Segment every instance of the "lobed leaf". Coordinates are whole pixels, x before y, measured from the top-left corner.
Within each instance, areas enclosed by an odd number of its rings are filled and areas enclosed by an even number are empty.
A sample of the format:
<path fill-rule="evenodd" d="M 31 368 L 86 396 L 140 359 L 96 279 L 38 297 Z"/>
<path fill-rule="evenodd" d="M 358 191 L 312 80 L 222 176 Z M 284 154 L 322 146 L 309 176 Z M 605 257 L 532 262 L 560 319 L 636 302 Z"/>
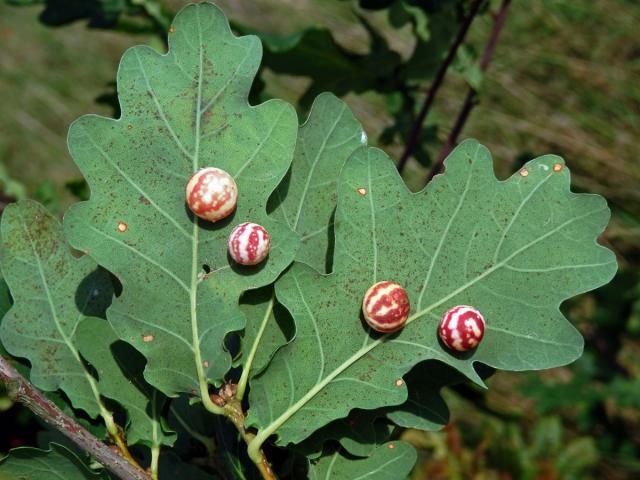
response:
<path fill-rule="evenodd" d="M 0 327 L 0 340 L 11 355 L 28 359 L 31 364 L 30 380 L 37 387 L 45 391 L 62 389 L 75 407 L 86 411 L 92 418 L 103 412 L 101 396 L 113 399 L 126 408 L 131 416 L 130 443 L 142 442 L 147 444 L 168 443 L 167 437 L 156 431 L 157 419 L 145 411 L 153 392 L 142 393 L 131 384 L 132 377 L 123 375 L 108 348 L 116 339 L 108 324 L 96 316 L 102 316 L 113 295 L 112 285 L 107 272 L 97 269 L 97 264 L 87 256 L 75 258 L 65 241 L 60 223 L 40 205 L 29 199 L 9 205 L 2 216 L 1 232 L 2 246 L 2 270 L 14 299 L 14 304 L 5 316 Z M 100 380 L 94 378 L 86 365 L 85 359 L 100 373 Z"/>
<path fill-rule="evenodd" d="M 438 430 L 449 422 L 449 414 L 446 404 L 439 394 L 443 387 L 465 381 L 464 377 L 453 369 L 437 361 L 429 361 L 416 365 L 400 382 L 406 383 L 408 390 L 408 399 L 402 404 L 370 410 L 352 409 L 346 418 L 335 420 L 315 432 L 311 436 L 295 447 L 309 458 L 319 455 L 326 441 L 337 440 L 349 454 L 362 457 L 371 455 L 375 449 L 390 438 L 393 428 L 389 420 L 401 427 L 432 431 Z"/>
<path fill-rule="evenodd" d="M 293 336 L 293 321 L 288 311 L 275 301 L 273 285 L 271 285 L 257 290 L 248 291 L 243 297 L 241 303 L 241 308 L 247 319 L 247 323 L 242 341 L 244 352 L 255 350 L 254 357 L 251 362 L 243 358 L 246 368 L 250 368 L 250 377 L 255 376 L 265 369 L 277 350 L 287 343 Z"/>
<path fill-rule="evenodd" d="M 339 173 L 349 156 L 368 139 L 358 121 L 345 103 L 330 93 L 322 93 L 314 102 L 307 120 L 299 129 L 292 165 L 287 175 L 270 198 L 268 208 L 274 217 L 283 221 L 301 237 L 301 244 L 296 256 L 296 260 L 306 263 L 321 272 L 330 269 L 333 231 L 333 216 L 337 200 L 337 181 Z M 242 308 L 248 320 L 243 340 L 246 351 L 257 345 L 254 358 L 249 360 L 252 377 L 264 370 L 274 353 L 292 337 L 290 316 L 273 298 L 273 288 L 267 288 L 246 293 L 242 301 Z"/>
<path fill-rule="evenodd" d="M 268 198 L 287 171 L 294 151 L 297 122 L 293 107 L 281 101 L 270 101 L 252 108 L 246 99 L 261 57 L 261 46 L 256 36 L 234 37 L 223 13 L 210 3 L 186 6 L 176 17 L 169 34 L 169 52 L 163 56 L 144 46 L 133 47 L 123 56 L 118 73 L 118 89 L 122 115 L 118 120 L 86 115 L 73 124 L 69 133 L 69 145 L 73 158 L 91 186 L 91 200 L 72 207 L 64 221 L 71 244 L 90 255 L 120 278 L 124 290 L 108 311 L 108 318 L 116 334 L 142 352 L 148 361 L 145 371 L 147 381 L 171 397 L 180 392 L 205 391 L 206 382 L 220 382 L 232 363 L 223 343 L 227 333 L 244 328 L 245 319 L 237 303 L 242 292 L 269 284 L 293 260 L 298 241 L 296 235 L 285 225 L 268 217 L 265 208 Z M 196 220 L 185 207 L 184 188 L 189 176 L 203 166 L 218 166 L 233 175 L 240 194 L 235 214 L 216 224 Z M 244 221 L 259 223 L 269 231 L 272 243 L 270 257 L 258 267 L 240 268 L 228 258 L 226 240 L 233 226 Z"/>
<path fill-rule="evenodd" d="M 324 456 L 317 461 L 311 461 L 309 467 L 309 480 L 319 479 L 346 480 L 404 480 L 411 471 L 417 460 L 417 453 L 409 443 L 397 441 L 387 443 L 378 447 L 368 458 L 354 460 L 343 456 L 337 451 L 331 455 Z"/>
<path fill-rule="evenodd" d="M 66 480 L 108 480 L 109 476 L 105 472 L 98 474 L 90 471 L 82 461 L 73 453 L 61 445 L 51 443 L 49 451 L 27 447 L 22 447 L 11 450 L 8 456 L 0 461 L 0 480 L 15 480 L 19 479 L 32 480 L 50 480 L 55 477 Z"/>
<path fill-rule="evenodd" d="M 301 443 L 294 446 L 295 450 L 311 459 L 317 458 L 322 454 L 325 443 L 334 440 L 339 442 L 340 446 L 351 455 L 362 457 L 370 456 L 377 447 L 388 441 L 392 433 L 393 427 L 381 418 L 383 416 L 382 409 L 374 410 L 367 410 L 353 409 L 346 418 L 335 420 L 317 431 Z"/>
<path fill-rule="evenodd" d="M 172 445 L 176 436 L 164 433 L 160 423 L 160 413 L 166 397 L 145 382 L 142 376 L 144 361 L 139 354 L 128 345 L 118 339 L 110 325 L 102 319 L 86 318 L 78 326 L 75 338 L 81 354 L 96 370 L 100 393 L 109 398 L 115 399 L 128 411 L 129 427 L 127 431 L 127 440 L 129 444 L 143 443 L 150 447 L 156 445 Z"/>
<path fill-rule="evenodd" d="M 299 129 L 295 152 L 290 171 L 269 201 L 273 206 L 273 215 L 285 221 L 301 238 L 301 245 L 296 256 L 296 261 L 308 264 L 320 272 L 328 271 L 331 258 L 327 258 L 333 235 L 333 215 L 337 201 L 337 184 L 339 173 L 347 160 L 356 149 L 367 142 L 367 136 L 346 103 L 329 93 L 323 93 L 315 99 L 307 120 Z"/>
<path fill-rule="evenodd" d="M 563 300 L 606 283 L 616 271 L 615 255 L 595 242 L 610 217 L 605 201 L 597 195 L 576 194 L 569 191 L 569 172 L 559 157 L 547 156 L 530 161 L 520 173 L 501 183 L 495 178 L 489 153 L 474 140 L 462 143 L 446 160 L 446 171 L 416 195 L 408 191 L 389 158 L 376 148 L 359 149 L 342 171 L 336 217 L 334 273 L 323 276 L 304 264 L 295 264 L 275 285 L 278 299 L 292 314 L 296 323 L 296 338 L 278 352 L 267 370 L 253 382 L 248 423 L 260 429 L 260 440 L 277 431 L 279 444 L 297 443 L 331 420 L 344 417 L 353 408 L 371 409 L 403 403 L 407 398 L 406 385 L 398 380 L 419 362 L 434 358 L 449 365 L 479 384 L 483 384 L 473 365 L 477 362 L 508 370 L 542 369 L 566 364 L 576 359 L 582 351 L 582 339 L 557 308 Z M 397 334 L 379 335 L 368 330 L 360 316 L 361 297 L 370 285 L 381 280 L 397 281 L 407 289 L 413 312 L 406 327 Z M 440 344 L 436 329 L 443 312 L 458 304 L 475 305 L 488 321 L 484 340 L 477 349 L 465 355 L 453 354 Z"/>

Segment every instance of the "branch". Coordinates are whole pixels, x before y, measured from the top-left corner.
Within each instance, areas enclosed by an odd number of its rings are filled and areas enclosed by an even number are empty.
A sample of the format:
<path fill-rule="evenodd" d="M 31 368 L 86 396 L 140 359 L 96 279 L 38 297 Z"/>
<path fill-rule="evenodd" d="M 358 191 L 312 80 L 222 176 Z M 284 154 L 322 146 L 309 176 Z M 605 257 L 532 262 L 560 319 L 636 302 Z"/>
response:
<path fill-rule="evenodd" d="M 436 162 L 433 166 L 426 179 L 426 183 L 430 182 L 433 177 L 441 170 L 444 161 L 453 148 L 473 108 L 477 103 L 477 97 L 478 93 L 475 89 L 471 87 L 468 92 L 464 103 L 461 109 L 445 144 L 440 151 Z M 485 73 L 490 63 L 496 46 L 506 20 L 511 0 L 503 0 L 499 11 L 495 18 L 494 24 L 488 41 L 485 47 L 480 63 L 480 70 Z"/>
<path fill-rule="evenodd" d="M 430 88 L 427 96 L 423 104 L 412 129 L 409 140 L 401 157 L 398 164 L 398 170 L 401 174 L 408 160 L 418 143 L 418 138 L 424 122 L 434 100 L 435 96 L 443 81 L 448 69 L 465 37 L 473 20 L 478 12 L 484 0 L 475 0 L 463 22 L 457 35 L 452 44 L 446 57 L 440 66 L 435 78 Z"/>
<path fill-rule="evenodd" d="M 0 356 L 0 379 L 7 387 L 10 397 L 22 403 L 44 421 L 58 430 L 83 450 L 89 453 L 108 469 L 123 480 L 151 480 L 147 473 L 133 466 L 119 453 L 95 437 L 57 407 L 12 367 L 4 357 Z"/>

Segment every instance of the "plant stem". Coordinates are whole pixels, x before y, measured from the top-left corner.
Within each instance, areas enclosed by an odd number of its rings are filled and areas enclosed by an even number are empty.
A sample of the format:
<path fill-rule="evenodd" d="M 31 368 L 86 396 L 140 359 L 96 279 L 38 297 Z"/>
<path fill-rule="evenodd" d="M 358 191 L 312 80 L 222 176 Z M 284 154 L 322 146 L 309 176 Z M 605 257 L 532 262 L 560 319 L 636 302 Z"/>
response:
<path fill-rule="evenodd" d="M 244 439 L 246 444 L 250 447 L 256 436 L 252 433 L 246 431 L 244 425 L 245 417 L 242 409 L 240 400 L 236 398 L 228 402 L 225 406 L 226 415 L 236 427 Z M 276 477 L 270 466 L 268 461 L 259 445 L 258 448 L 249 448 L 250 457 L 264 480 L 276 480 Z"/>
<path fill-rule="evenodd" d="M 477 103 L 478 91 L 471 87 L 468 92 L 466 98 L 445 144 L 440 151 L 436 161 L 426 178 L 426 184 L 441 170 L 444 161 L 453 148 L 473 108 Z M 511 0 L 503 0 L 499 11 L 495 18 L 493 27 L 488 41 L 485 47 L 480 63 L 480 70 L 485 73 L 490 63 L 496 46 L 506 20 Z"/>
<path fill-rule="evenodd" d="M 463 22 L 458 33 L 451 46 L 447 55 L 441 64 L 431 85 L 428 93 L 415 122 L 408 141 L 398 164 L 398 171 L 402 173 L 410 156 L 411 156 L 417 145 L 421 129 L 435 98 L 435 96 L 443 81 L 448 69 L 456 55 L 458 49 L 463 42 L 473 20 L 477 14 L 484 0 L 475 0 Z"/>
<path fill-rule="evenodd" d="M 150 476 L 140 468 L 132 464 L 121 454 L 99 440 L 62 411 L 16 371 L 4 357 L 0 356 L 0 379 L 7 387 L 10 397 L 22 403 L 44 421 L 58 430 L 82 449 L 90 454 L 109 470 L 123 480 L 151 480 Z"/>
<path fill-rule="evenodd" d="M 157 399 L 156 397 L 157 393 L 154 389 L 151 400 L 152 421 L 153 442 L 151 448 L 151 462 L 150 469 L 152 480 L 158 480 L 159 470 L 158 466 L 161 446 L 159 435 L 160 425 L 157 414 Z"/>
<path fill-rule="evenodd" d="M 150 465 L 151 479 L 154 480 L 158 480 L 158 464 L 160 453 L 160 445 L 154 445 L 151 449 L 151 467 Z"/>
<path fill-rule="evenodd" d="M 273 310 L 274 302 L 274 297 L 273 294 L 267 308 L 267 309 L 262 321 L 259 331 L 255 339 L 243 368 L 242 374 L 237 387 L 237 398 L 240 402 L 243 399 L 252 365 L 267 324 Z"/>
<path fill-rule="evenodd" d="M 137 462 L 129 452 L 126 440 L 121 430 L 114 420 L 112 413 L 105 408 L 100 401 L 99 403 L 101 414 L 110 437 L 114 442 L 120 451 L 120 452 L 125 459 L 135 467 L 140 468 L 139 464 Z"/>

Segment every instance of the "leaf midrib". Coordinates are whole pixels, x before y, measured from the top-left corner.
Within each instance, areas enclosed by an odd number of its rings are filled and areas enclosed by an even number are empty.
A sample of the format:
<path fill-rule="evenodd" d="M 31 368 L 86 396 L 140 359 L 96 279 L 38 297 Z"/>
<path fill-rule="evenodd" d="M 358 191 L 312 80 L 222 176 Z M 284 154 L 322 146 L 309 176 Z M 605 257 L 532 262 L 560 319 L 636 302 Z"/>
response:
<path fill-rule="evenodd" d="M 105 413 L 105 409 L 100 398 L 100 394 L 94 378 L 88 373 L 81 359 L 80 354 L 62 328 L 58 316 L 44 271 L 41 259 L 38 253 L 30 231 L 27 226 L 22 213 L 20 213 L 20 221 L 27 237 L 38 268 L 39 275 L 44 289 L 52 316 L 57 329 L 64 342 L 73 356 L 80 366 L 82 373 L 81 375 L 85 378 L 89 385 L 97 405 L 102 415 Z"/>
<path fill-rule="evenodd" d="M 259 431 L 255 441 L 260 445 L 272 434 L 316 396 L 319 392 L 332 382 L 335 378 L 354 364 L 377 346 L 385 342 L 391 334 L 386 334 L 355 353 L 311 389 L 293 405 L 287 409 L 273 422 Z M 425 308 L 415 313 L 407 319 L 408 324 L 427 314 L 450 299 L 458 295 L 478 282 L 501 268 L 509 261 L 524 251 L 554 234 L 571 224 L 607 209 L 605 207 L 596 210 L 592 210 L 587 213 L 566 221 L 548 232 L 518 249 L 498 263 L 488 269 L 449 294 Z"/>
<path fill-rule="evenodd" d="M 375 469 L 370 471 L 365 474 L 360 476 L 353 479 L 351 480 L 361 480 L 369 477 L 376 473 L 386 469 L 384 468 L 402 459 L 405 455 L 404 453 L 400 456 L 395 456 Z"/>
<path fill-rule="evenodd" d="M 199 262 L 198 263 L 199 253 L 199 220 L 197 216 L 194 216 L 192 240 L 192 258 L 191 281 L 189 294 L 190 302 L 190 313 L 192 332 L 192 344 L 194 348 L 194 358 L 196 365 L 196 369 L 201 396 L 204 402 L 209 399 L 208 394 L 208 383 L 204 373 L 199 338 L 199 332 L 197 312 L 197 298 Z M 197 100 L 197 105 L 194 137 L 195 141 L 192 168 L 193 174 L 197 171 L 199 164 L 199 154 L 200 144 L 202 109 L 203 52 L 202 30 L 200 21 L 199 8 L 195 8 L 198 30 L 199 66 Z"/>

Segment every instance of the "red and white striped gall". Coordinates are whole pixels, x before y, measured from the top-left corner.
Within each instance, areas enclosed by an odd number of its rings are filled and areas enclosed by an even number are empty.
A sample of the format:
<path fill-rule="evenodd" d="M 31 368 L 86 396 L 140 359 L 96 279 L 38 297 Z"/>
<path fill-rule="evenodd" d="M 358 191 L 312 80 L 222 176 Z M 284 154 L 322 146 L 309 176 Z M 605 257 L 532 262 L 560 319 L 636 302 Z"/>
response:
<path fill-rule="evenodd" d="M 382 281 L 376 283 L 367 290 L 364 297 L 362 305 L 362 309 L 365 320 L 370 327 L 378 332 L 387 333 L 393 332 L 402 328 L 405 324 L 409 316 L 410 308 L 410 303 L 406 291 L 399 284 L 389 281 Z"/>
<path fill-rule="evenodd" d="M 242 223 L 235 227 L 229 237 L 228 242 L 228 249 L 231 256 L 236 263 L 243 265 L 255 265 L 263 261 L 269 253 L 270 247 L 270 238 L 266 230 L 260 225 L 253 223 Z"/>
<path fill-rule="evenodd" d="M 212 167 L 209 167 L 201 169 L 194 173 L 187 183 L 185 191 L 187 204 L 192 212 L 197 216 L 203 219 L 213 222 L 220 220 L 228 216 L 235 210 L 237 201 L 237 187 L 235 181 L 228 173 L 221 169 Z"/>
<path fill-rule="evenodd" d="M 476 348 L 484 336 L 485 326 L 485 320 L 481 313 L 476 309 L 472 307 L 464 305 L 459 305 L 447 311 L 442 318 L 439 325 L 439 335 L 441 339 L 448 348 L 462 352 Z"/>

